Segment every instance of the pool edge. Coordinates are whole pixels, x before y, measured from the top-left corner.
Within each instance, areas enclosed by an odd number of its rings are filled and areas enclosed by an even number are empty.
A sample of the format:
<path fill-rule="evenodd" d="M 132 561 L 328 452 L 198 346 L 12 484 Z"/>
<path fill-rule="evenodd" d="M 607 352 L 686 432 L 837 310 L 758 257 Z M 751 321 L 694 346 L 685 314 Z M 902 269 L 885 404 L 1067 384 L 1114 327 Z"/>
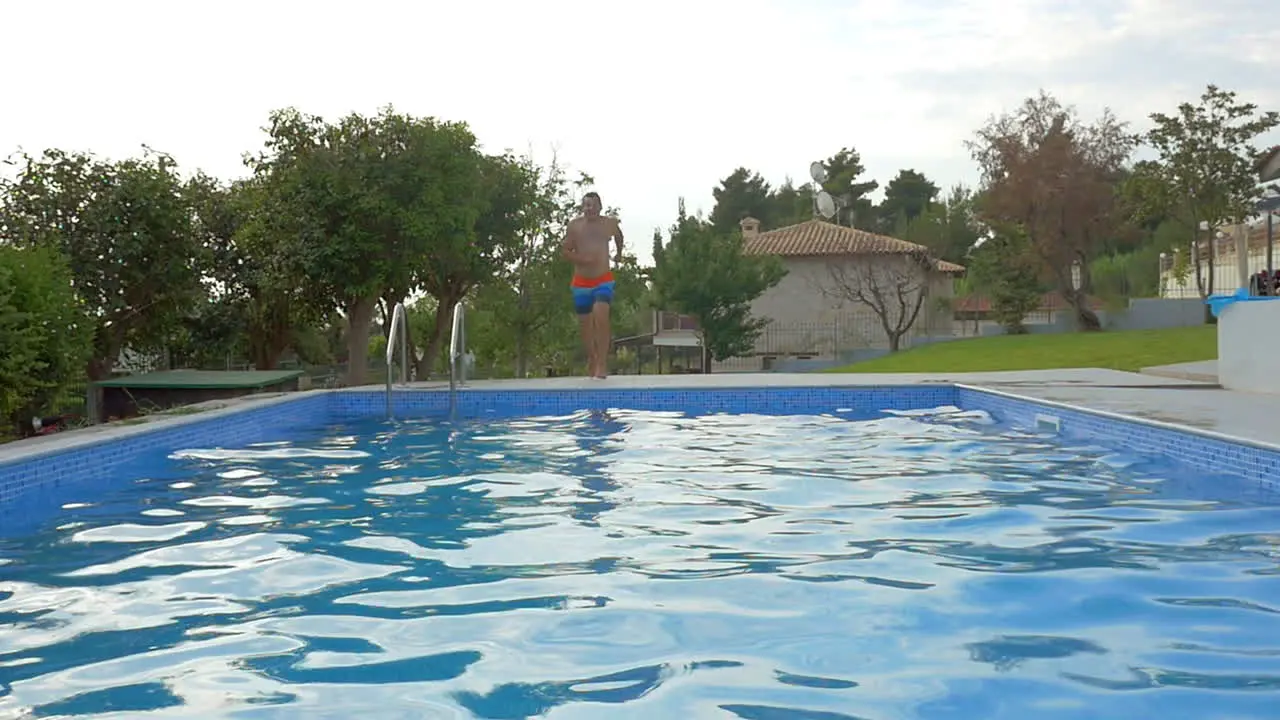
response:
<path fill-rule="evenodd" d="M 1106 425 L 1122 424 L 1148 436 L 1139 451 L 1164 455 L 1198 470 L 1225 472 L 1251 481 L 1272 482 L 1280 475 L 1280 446 L 1201 428 L 1029 396 L 977 384 L 950 381 L 890 382 L 871 384 L 790 383 L 765 386 L 747 383 L 699 387 L 694 384 L 661 388 L 629 387 L 607 388 L 493 388 L 470 386 L 460 393 L 472 407 L 492 404 L 519 411 L 525 404 L 532 415 L 548 408 L 535 401 L 552 399 L 552 410 L 626 397 L 666 398 L 668 403 L 677 405 L 681 395 L 732 405 L 741 394 L 790 396 L 828 392 L 865 394 L 870 398 L 898 393 L 916 410 L 926 405 L 932 392 L 951 393 L 957 407 L 990 411 L 998 420 L 1020 428 L 1035 429 L 1035 410 L 1067 416 L 1063 434 L 1107 437 Z M 179 415 L 167 415 L 136 424 L 85 428 L 0 447 L 0 518 L 25 496 L 54 494 L 60 486 L 126 464 L 146 452 L 173 446 L 204 446 L 267 441 L 270 431 L 281 432 L 306 426 L 380 416 L 385 408 L 384 390 L 367 387 L 313 390 L 240 399 L 233 403 Z M 441 408 L 447 406 L 447 387 L 409 387 L 396 389 L 397 417 L 441 417 Z M 972 407 L 965 397 L 985 399 Z M 707 407 L 708 412 L 727 411 L 722 407 Z M 316 407 L 297 407 L 311 401 Z M 249 415 L 242 421 L 224 421 Z"/>

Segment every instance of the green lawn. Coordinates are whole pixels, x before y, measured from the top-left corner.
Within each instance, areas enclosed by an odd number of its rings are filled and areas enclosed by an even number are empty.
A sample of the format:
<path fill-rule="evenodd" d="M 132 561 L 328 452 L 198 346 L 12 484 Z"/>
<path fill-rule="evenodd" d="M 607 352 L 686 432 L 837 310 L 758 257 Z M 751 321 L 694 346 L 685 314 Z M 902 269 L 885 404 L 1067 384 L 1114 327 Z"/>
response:
<path fill-rule="evenodd" d="M 1216 326 L 1199 326 L 1163 330 L 984 337 L 943 342 L 826 371 L 833 372 L 887 373 L 930 372 L 976 372 L 1088 367 L 1136 371 L 1144 367 L 1215 359 L 1217 355 Z"/>

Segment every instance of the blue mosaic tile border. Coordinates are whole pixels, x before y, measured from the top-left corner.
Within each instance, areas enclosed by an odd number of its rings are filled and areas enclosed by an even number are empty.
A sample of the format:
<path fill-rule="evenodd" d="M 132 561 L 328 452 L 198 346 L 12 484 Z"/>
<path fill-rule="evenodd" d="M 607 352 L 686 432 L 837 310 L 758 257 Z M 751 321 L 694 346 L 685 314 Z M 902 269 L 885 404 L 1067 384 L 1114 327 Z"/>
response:
<path fill-rule="evenodd" d="M 648 389 L 574 390 L 499 390 L 467 389 L 458 393 L 458 415 L 463 418 L 493 416 L 560 415 L 586 409 L 624 409 L 700 413 L 726 412 L 747 413 L 789 413 L 842 408 L 860 412 L 916 409 L 958 404 L 956 386 L 940 385 L 817 387 L 779 387 L 656 390 Z M 330 406 L 331 419 L 339 421 L 382 416 L 386 409 L 385 393 L 380 392 L 341 391 L 333 394 Z M 393 411 L 398 418 L 446 417 L 448 413 L 448 393 L 440 391 L 397 392 L 393 397 Z"/>
<path fill-rule="evenodd" d="M 1160 455 L 1193 469 L 1214 474 L 1229 473 L 1266 485 L 1280 485 L 1280 451 L 1243 442 L 1225 439 L 1187 429 L 1165 426 L 1144 420 L 1066 406 L 978 388 L 957 386 L 958 405 L 964 409 L 986 411 L 1001 423 L 1028 430 L 1037 429 L 1037 415 L 1047 415 L 1058 419 L 1058 433 L 1065 437 L 1114 445 L 1121 437 L 1125 446 L 1143 455 Z"/>
<path fill-rule="evenodd" d="M 1110 443 L 1121 433 L 1127 446 L 1141 453 L 1163 455 L 1192 468 L 1216 474 L 1229 473 L 1270 485 L 1280 483 L 1280 451 L 1156 424 L 975 388 L 942 384 L 901 386 L 777 387 L 693 389 L 508 390 L 464 389 L 457 398 L 461 417 L 560 415 L 586 409 L 631 409 L 702 413 L 725 412 L 777 414 L 847 410 L 859 413 L 952 406 L 987 411 L 1002 424 L 1033 429 L 1040 414 L 1058 417 L 1060 433 L 1067 437 Z M 295 437 L 298 431 L 363 418 L 381 417 L 385 410 L 385 394 L 379 391 L 318 391 L 268 405 L 228 411 L 212 411 L 209 417 L 194 416 L 183 423 L 142 427 L 126 437 L 105 437 L 98 442 L 0 463 L 0 529 L 31 503 L 55 507 L 70 497 L 80 500 L 97 488 L 157 471 L 155 457 L 180 448 L 234 446 Z M 396 417 L 445 417 L 448 412 L 448 393 L 438 390 L 398 391 L 393 398 Z"/>
<path fill-rule="evenodd" d="M 319 392 L 269 405 L 230 411 L 211 411 L 208 417 L 188 416 L 182 424 L 156 423 L 155 427 L 138 426 L 137 432 L 123 437 L 105 437 L 98 441 L 63 450 L 53 448 L 48 452 L 0 463 L 0 524 L 10 512 L 18 512 L 30 502 L 43 506 L 59 502 L 69 487 L 85 483 L 99 483 L 124 474 L 139 461 L 179 449 L 247 444 L 285 438 L 302 427 L 328 420 L 329 393 Z"/>

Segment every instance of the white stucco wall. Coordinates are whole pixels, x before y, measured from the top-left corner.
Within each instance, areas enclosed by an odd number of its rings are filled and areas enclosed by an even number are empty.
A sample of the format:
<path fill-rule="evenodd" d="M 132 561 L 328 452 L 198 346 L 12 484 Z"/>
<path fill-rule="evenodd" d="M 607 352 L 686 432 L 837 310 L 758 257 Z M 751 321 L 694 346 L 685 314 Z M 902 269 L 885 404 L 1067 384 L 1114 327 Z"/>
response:
<path fill-rule="evenodd" d="M 1260 392 L 1280 395 L 1280 334 L 1280 300 L 1235 302 L 1224 309 L 1218 319 L 1218 374 L 1220 384 L 1226 389 L 1247 392 Z"/>
<path fill-rule="evenodd" d="M 885 341 L 885 334 L 871 308 L 832 295 L 837 288 L 832 275 L 832 263 L 827 258 L 784 258 L 783 263 L 788 272 L 781 282 L 761 295 L 751 306 L 754 317 L 770 319 L 776 328 L 782 328 L 821 324 L 842 324 L 841 335 L 856 335 L 863 338 L 865 344 L 877 344 Z M 954 283 L 951 277 L 941 273 L 932 273 L 930 288 L 911 334 L 951 327 L 949 310 L 939 307 L 938 298 L 952 298 Z M 903 258 L 892 256 L 872 256 L 864 260 L 846 262 L 843 271 L 850 274 L 857 272 L 859 267 L 853 262 L 873 262 L 878 266 L 872 273 L 901 273 L 907 266 Z M 889 307 L 896 307 L 896 303 L 890 303 Z"/>

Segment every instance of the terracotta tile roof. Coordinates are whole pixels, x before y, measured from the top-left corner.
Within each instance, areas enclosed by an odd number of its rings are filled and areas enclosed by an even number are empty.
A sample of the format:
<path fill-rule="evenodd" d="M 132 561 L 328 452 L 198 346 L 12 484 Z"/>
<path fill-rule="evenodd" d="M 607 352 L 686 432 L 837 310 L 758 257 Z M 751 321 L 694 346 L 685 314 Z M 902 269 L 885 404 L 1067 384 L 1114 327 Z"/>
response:
<path fill-rule="evenodd" d="M 765 254 L 786 257 L 812 257 L 875 254 L 902 254 L 928 251 L 924 246 L 887 236 L 876 234 L 815 219 L 757 234 L 747 234 L 744 241 L 744 251 L 749 254 Z M 964 271 L 964 267 L 938 259 L 936 265 L 939 271 L 951 273 Z"/>

